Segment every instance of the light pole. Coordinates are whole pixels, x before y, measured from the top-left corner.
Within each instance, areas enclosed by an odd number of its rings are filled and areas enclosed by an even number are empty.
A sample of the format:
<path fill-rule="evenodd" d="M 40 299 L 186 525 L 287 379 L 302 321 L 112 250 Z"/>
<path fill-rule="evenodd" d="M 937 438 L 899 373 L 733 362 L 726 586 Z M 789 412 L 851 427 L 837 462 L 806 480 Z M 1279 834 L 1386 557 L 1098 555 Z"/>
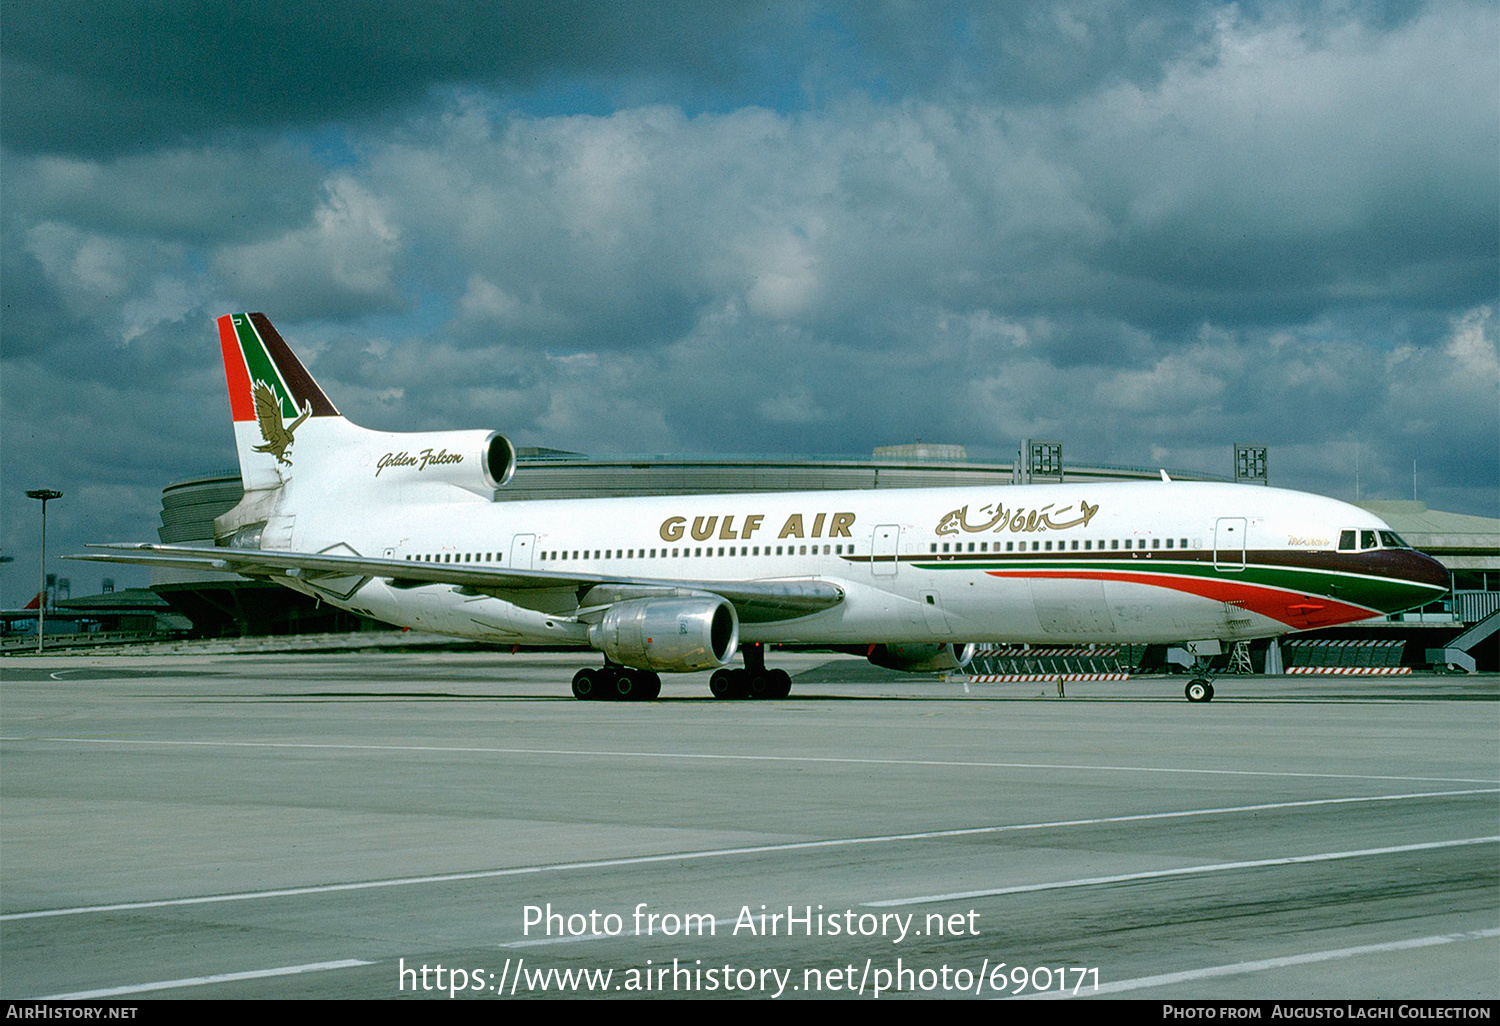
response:
<path fill-rule="evenodd" d="M 52 489 L 36 489 L 26 491 L 28 497 L 40 500 L 42 504 L 41 537 L 40 599 L 38 610 L 38 654 L 42 654 L 44 641 L 44 623 L 47 598 L 45 563 L 46 523 L 46 505 L 49 500 L 61 498 L 63 493 Z"/>

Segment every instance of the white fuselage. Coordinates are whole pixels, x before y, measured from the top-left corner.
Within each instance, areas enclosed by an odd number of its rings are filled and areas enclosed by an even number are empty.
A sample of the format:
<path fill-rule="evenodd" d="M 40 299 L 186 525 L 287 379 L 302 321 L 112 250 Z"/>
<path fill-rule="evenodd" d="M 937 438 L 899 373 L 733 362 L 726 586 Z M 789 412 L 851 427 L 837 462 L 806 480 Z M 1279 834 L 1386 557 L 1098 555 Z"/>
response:
<path fill-rule="evenodd" d="M 826 580 L 844 590 L 845 600 L 832 608 L 794 619 L 740 625 L 740 641 L 821 644 L 969 641 L 1052 643 L 1148 642 L 1265 637 L 1300 627 L 1228 594 L 1255 575 L 1245 555 L 1331 553 L 1341 530 L 1385 528 L 1375 516 L 1347 504 L 1302 493 L 1253 486 L 1164 482 L 612 498 L 584 500 L 494 501 L 452 488 L 434 502 L 409 489 L 402 496 L 299 494 L 295 479 L 284 490 L 287 509 L 296 508 L 276 546 L 312 553 L 330 551 L 427 563 L 460 564 L 671 582 Z M 586 644 L 587 628 L 577 618 L 577 587 L 528 592 L 524 604 L 439 583 L 404 589 L 373 578 L 347 596 L 334 584 L 283 582 L 337 604 L 403 626 L 497 642 Z M 1192 580 L 1170 570 L 1191 560 Z M 1165 580 L 1186 581 L 1190 589 L 1161 585 Z M 1307 583 L 1290 590 L 1318 596 Z"/>

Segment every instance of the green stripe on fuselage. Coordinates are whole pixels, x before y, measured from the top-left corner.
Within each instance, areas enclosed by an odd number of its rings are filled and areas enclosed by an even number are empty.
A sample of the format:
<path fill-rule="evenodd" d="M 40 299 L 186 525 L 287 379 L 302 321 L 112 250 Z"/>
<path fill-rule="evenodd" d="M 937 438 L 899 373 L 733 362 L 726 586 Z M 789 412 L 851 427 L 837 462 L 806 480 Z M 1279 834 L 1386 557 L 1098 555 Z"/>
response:
<path fill-rule="evenodd" d="M 1215 569 L 1210 562 L 1155 560 L 985 560 L 913 561 L 914 568 L 939 571 L 966 570 L 1011 572 L 1024 575 L 1028 572 L 1076 572 L 1191 577 L 1272 588 L 1295 593 L 1321 596 L 1387 613 L 1399 612 L 1430 602 L 1446 593 L 1441 589 L 1419 583 L 1357 574 L 1266 564 L 1247 563 L 1243 569 Z"/>

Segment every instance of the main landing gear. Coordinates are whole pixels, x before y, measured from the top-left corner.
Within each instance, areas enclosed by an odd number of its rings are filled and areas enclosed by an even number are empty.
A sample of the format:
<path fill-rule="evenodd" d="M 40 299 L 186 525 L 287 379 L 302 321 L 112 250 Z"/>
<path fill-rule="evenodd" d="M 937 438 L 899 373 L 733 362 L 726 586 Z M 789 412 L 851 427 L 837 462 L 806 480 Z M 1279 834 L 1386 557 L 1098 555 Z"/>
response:
<path fill-rule="evenodd" d="M 655 699 L 661 692 L 661 679 L 655 672 L 642 670 L 606 663 L 602 668 L 583 668 L 576 673 L 572 682 L 572 692 L 575 698 L 581 700 L 645 701 Z"/>
<path fill-rule="evenodd" d="M 1214 688 L 1211 680 L 1205 677 L 1196 677 L 1185 686 L 1185 696 L 1189 702 L 1207 702 L 1212 701 L 1214 694 Z"/>
<path fill-rule="evenodd" d="M 784 669 L 766 669 L 763 646 L 757 642 L 740 647 L 746 666 L 742 669 L 723 668 L 714 672 L 710 680 L 710 689 L 716 698 L 741 699 L 745 698 L 778 699 L 787 698 L 791 689 L 791 677 Z M 649 701 L 658 697 L 661 690 L 661 678 L 656 672 L 607 663 L 601 668 L 586 667 L 577 671 L 572 680 L 572 694 L 578 700 L 625 701 Z"/>
<path fill-rule="evenodd" d="M 710 678 L 710 690 L 716 698 L 740 699 L 747 698 L 782 699 L 789 695 L 791 688 L 791 677 L 786 671 L 779 669 L 767 669 L 765 665 L 764 650 L 762 643 L 751 643 L 740 646 L 745 665 L 743 669 L 724 668 L 716 671 Z"/>

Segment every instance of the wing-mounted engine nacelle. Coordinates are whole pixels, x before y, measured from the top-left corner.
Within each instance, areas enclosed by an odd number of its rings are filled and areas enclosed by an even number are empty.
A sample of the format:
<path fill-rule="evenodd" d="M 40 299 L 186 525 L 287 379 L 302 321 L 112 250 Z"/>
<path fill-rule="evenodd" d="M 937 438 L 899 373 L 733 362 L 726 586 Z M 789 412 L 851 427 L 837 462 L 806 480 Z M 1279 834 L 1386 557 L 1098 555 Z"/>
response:
<path fill-rule="evenodd" d="M 946 644 L 879 644 L 872 647 L 867 656 L 868 660 L 877 666 L 907 672 L 933 672 L 962 669 L 967 666 L 973 657 L 976 646 L 972 643 L 960 645 Z"/>
<path fill-rule="evenodd" d="M 399 486 L 435 483 L 449 485 L 487 496 L 506 484 L 514 473 L 516 462 L 515 449 L 506 437 L 494 431 L 473 430 L 463 431 L 399 433 L 384 436 L 378 453 L 374 453 L 374 476 L 378 484 L 390 483 Z"/>
<path fill-rule="evenodd" d="M 685 672 L 722 667 L 734 657 L 738 641 L 738 620 L 733 606 L 721 597 L 640 599 L 616 603 L 607 609 L 600 623 L 589 627 L 589 643 L 613 662 L 640 669 L 671 672 Z"/>

